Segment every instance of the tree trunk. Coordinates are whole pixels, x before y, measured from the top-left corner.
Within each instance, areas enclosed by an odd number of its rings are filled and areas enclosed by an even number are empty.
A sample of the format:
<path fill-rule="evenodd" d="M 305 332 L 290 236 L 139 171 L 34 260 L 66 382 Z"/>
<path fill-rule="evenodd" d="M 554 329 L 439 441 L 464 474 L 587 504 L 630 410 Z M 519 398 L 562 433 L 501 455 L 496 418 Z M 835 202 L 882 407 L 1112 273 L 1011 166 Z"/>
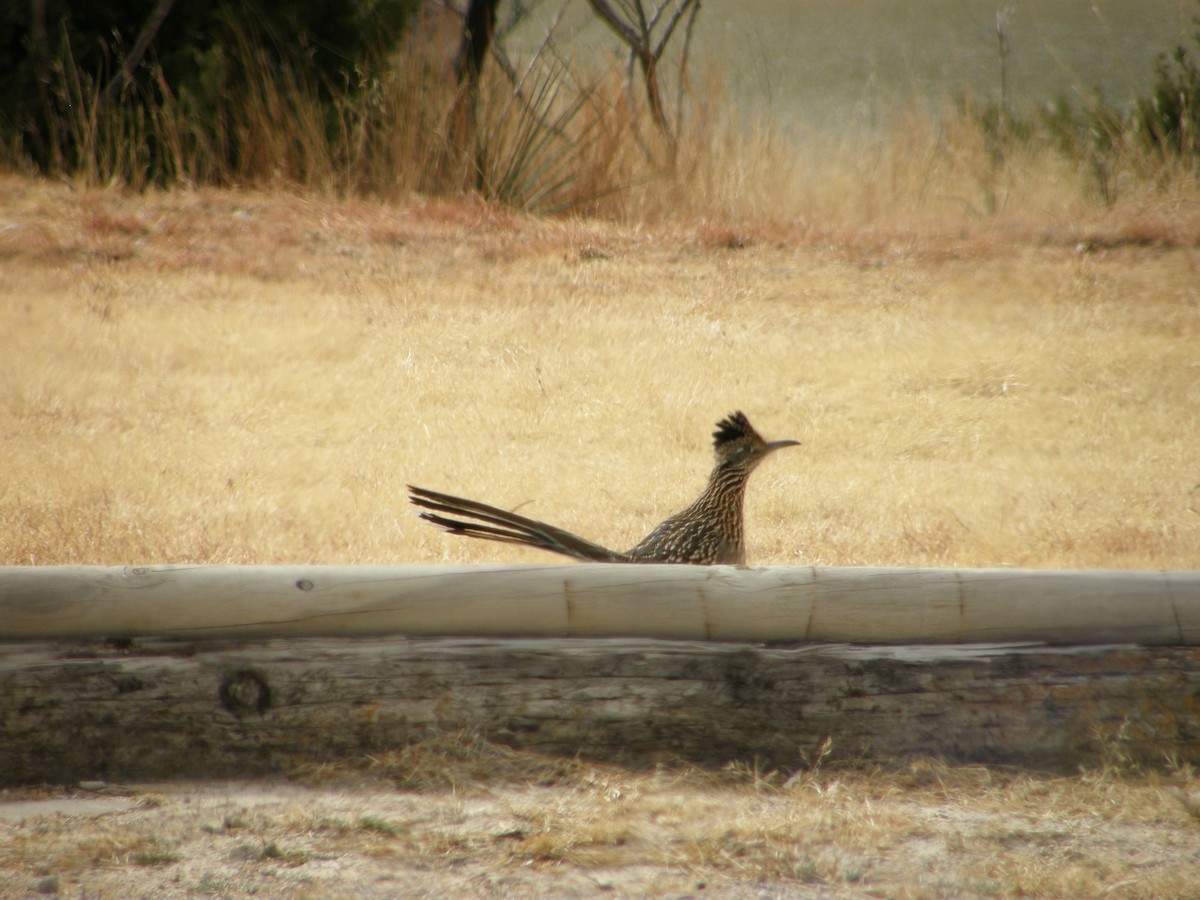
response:
<path fill-rule="evenodd" d="M 482 69 L 494 32 L 498 0 L 470 0 L 465 15 L 461 40 L 455 63 L 455 72 L 458 82 L 471 91 L 476 91 Z"/>
<path fill-rule="evenodd" d="M 455 58 L 454 69 L 459 86 L 459 94 L 449 113 L 448 129 L 449 141 L 447 165 L 452 167 L 465 161 L 469 164 L 472 184 L 476 190 L 482 189 L 485 169 L 482 144 L 477 133 L 476 119 L 482 69 L 494 32 L 497 0 L 470 0 L 465 14 L 459 49 Z"/>

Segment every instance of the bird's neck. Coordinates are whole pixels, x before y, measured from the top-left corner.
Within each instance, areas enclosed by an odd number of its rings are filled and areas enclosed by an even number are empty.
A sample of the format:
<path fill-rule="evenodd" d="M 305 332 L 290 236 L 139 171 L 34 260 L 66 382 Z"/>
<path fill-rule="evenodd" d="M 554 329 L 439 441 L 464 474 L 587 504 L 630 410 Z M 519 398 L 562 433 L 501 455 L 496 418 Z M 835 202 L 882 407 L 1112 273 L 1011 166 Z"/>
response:
<path fill-rule="evenodd" d="M 747 482 L 751 471 L 745 467 L 717 465 L 712 471 L 704 490 L 690 508 L 697 513 L 704 511 L 717 513 L 719 518 L 728 525 L 729 530 L 736 533 L 736 537 L 740 539 L 741 535 L 742 512 Z"/>

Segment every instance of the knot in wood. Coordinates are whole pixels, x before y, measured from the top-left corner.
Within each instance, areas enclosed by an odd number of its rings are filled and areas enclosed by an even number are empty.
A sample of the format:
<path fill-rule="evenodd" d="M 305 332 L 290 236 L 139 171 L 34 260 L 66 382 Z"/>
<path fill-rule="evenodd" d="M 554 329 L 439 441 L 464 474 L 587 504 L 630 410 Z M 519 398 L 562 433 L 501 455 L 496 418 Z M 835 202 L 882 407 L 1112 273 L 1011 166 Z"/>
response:
<path fill-rule="evenodd" d="M 253 712 L 263 714 L 271 707 L 272 695 L 269 683 L 265 675 L 253 668 L 243 668 L 228 673 L 223 679 L 219 688 L 219 695 L 222 706 L 235 715 L 240 717 Z"/>
<path fill-rule="evenodd" d="M 725 685 L 730 695 L 738 705 L 756 705 L 766 703 L 775 686 L 775 682 L 762 665 L 759 657 L 755 652 L 747 650 L 732 653 L 725 659 L 724 672 Z"/>

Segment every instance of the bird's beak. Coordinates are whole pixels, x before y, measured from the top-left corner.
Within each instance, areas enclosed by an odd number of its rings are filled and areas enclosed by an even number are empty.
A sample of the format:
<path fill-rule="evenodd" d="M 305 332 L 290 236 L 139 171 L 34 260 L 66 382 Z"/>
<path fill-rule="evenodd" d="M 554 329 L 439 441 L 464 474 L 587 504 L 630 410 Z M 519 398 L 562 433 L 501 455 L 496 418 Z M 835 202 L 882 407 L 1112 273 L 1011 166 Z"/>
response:
<path fill-rule="evenodd" d="M 786 439 L 768 442 L 764 445 L 763 452 L 768 453 L 786 447 L 800 445 L 801 441 Z"/>

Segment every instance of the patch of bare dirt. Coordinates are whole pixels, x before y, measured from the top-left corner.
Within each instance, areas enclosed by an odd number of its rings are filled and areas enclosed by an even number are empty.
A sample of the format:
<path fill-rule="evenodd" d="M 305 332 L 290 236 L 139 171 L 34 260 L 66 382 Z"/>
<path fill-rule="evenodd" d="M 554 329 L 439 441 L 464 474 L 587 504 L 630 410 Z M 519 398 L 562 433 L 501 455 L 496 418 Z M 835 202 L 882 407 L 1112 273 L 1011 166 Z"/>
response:
<path fill-rule="evenodd" d="M 783 897 L 1099 896 L 1136 897 L 1195 896 L 1200 879 L 1200 823 L 1156 777 L 1043 777 L 923 764 L 903 773 L 822 772 L 789 778 L 741 771 L 632 773 L 618 768 L 580 766 L 560 783 L 461 783 L 415 791 L 398 788 L 387 772 L 320 774 L 321 784 L 274 781 L 91 786 L 92 790 L 11 792 L 0 800 L 0 894 L 7 896 L 63 895 L 97 897 L 158 896 L 387 897 Z"/>

